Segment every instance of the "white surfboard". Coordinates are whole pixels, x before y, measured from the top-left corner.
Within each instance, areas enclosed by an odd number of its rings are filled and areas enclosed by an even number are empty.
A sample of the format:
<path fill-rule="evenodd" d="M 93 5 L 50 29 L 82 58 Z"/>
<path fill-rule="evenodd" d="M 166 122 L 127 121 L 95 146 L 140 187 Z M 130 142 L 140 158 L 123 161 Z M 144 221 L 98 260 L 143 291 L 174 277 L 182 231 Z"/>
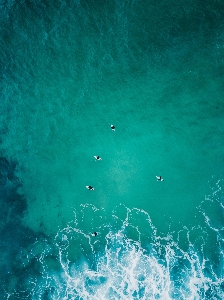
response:
<path fill-rule="evenodd" d="M 115 127 L 112 123 L 111 125 L 111 129 L 114 131 L 115 131 Z M 114 128 L 113 129 L 113 127 L 114 127 Z"/>
<path fill-rule="evenodd" d="M 98 156 L 94 156 L 95 159 L 97 160 L 101 160 L 103 159 L 99 157 L 98 159 Z"/>
<path fill-rule="evenodd" d="M 89 190 L 94 190 L 93 186 L 92 189 L 89 189 L 89 186 L 87 186 L 85 187 Z"/>
<path fill-rule="evenodd" d="M 156 176 L 158 182 L 159 181 L 164 181 L 164 179 L 160 176 Z"/>

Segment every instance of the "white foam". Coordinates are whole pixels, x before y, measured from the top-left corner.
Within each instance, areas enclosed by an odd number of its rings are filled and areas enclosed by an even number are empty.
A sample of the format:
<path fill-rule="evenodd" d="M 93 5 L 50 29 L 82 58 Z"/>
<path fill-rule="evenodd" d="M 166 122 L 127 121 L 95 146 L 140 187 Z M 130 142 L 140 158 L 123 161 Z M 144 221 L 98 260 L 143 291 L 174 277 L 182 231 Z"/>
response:
<path fill-rule="evenodd" d="M 58 232 L 55 238 L 54 249 L 58 252 L 57 260 L 61 271 L 52 269 L 48 264 L 47 259 L 52 250 L 47 244 L 39 259 L 42 265 L 42 280 L 30 280 L 33 292 L 33 299 L 39 299 L 44 292 L 49 291 L 50 299 L 87 299 L 92 300 L 119 299 L 123 300 L 136 299 L 162 299 L 195 300 L 208 299 L 212 295 L 217 295 L 220 299 L 224 299 L 224 294 L 221 288 L 223 281 L 222 277 L 214 271 L 208 259 L 204 258 L 203 251 L 198 253 L 190 239 L 190 230 L 186 227 L 182 228 L 186 233 L 189 244 L 188 250 L 183 250 L 178 244 L 178 238 L 175 242 L 171 234 L 161 237 L 157 235 L 147 212 L 136 208 L 132 209 L 127 208 L 127 214 L 120 229 L 115 231 L 110 228 L 109 224 L 104 224 L 104 227 L 96 229 L 101 233 L 101 239 L 91 237 L 91 233 L 85 233 L 78 225 L 77 220 L 73 223 L 68 224 L 66 228 Z M 148 251 L 141 246 L 141 233 L 135 223 L 139 235 L 139 239 L 135 241 L 126 235 L 126 230 L 129 226 L 135 228 L 132 218 L 134 213 L 146 218 L 152 233 L 152 240 Z M 75 263 L 70 261 L 69 256 L 71 245 L 73 241 L 77 241 L 76 247 L 85 249 L 83 257 Z M 96 207 L 87 204 L 82 206 L 83 209 L 91 209 L 95 212 L 100 212 Z M 100 253 L 97 249 L 98 244 L 102 245 Z M 104 228 L 108 230 L 102 238 Z M 118 219 L 114 211 L 114 218 Z"/>
<path fill-rule="evenodd" d="M 222 282 L 218 277 L 215 283 L 208 277 L 203 274 L 203 265 L 193 248 L 187 253 L 177 248 L 175 244 L 170 244 L 165 247 L 165 260 L 162 264 L 155 255 L 146 253 L 140 246 L 132 241 L 126 241 L 122 231 L 115 235 L 110 232 L 107 236 L 107 244 L 104 254 L 97 261 L 97 269 L 92 271 L 86 260 L 79 266 L 73 263 L 70 266 L 68 261 L 63 262 L 60 255 L 60 260 L 62 268 L 62 273 L 51 273 L 46 269 L 42 283 L 45 288 L 52 286 L 56 288 L 51 299 L 58 299 L 59 295 L 63 299 L 73 299 L 77 296 L 84 299 L 122 299 L 126 300 L 131 299 L 192 299 L 206 299 L 206 291 L 210 288 L 216 287 Z M 175 281 L 172 273 L 180 258 L 185 259 L 189 264 L 189 268 L 184 267 L 178 274 L 179 280 Z"/>

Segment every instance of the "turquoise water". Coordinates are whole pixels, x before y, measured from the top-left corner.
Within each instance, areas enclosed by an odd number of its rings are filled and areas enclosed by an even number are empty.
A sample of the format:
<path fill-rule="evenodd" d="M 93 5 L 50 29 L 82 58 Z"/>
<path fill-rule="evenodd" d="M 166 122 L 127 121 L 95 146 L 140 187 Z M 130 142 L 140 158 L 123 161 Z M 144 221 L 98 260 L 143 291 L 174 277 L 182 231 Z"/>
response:
<path fill-rule="evenodd" d="M 224 173 L 223 169 L 224 107 L 223 103 L 224 61 L 224 4 L 220 1 L 132 1 L 12 1 L 1 1 L 1 56 L 0 161 L 1 179 L 0 183 L 2 216 L 0 223 L 1 242 L 0 279 L 0 294 L 2 299 L 190 299 L 224 299 L 223 264 L 223 219 L 224 197 L 222 192 Z M 95 191 L 87 191 L 85 185 L 92 185 Z M 163 183 L 155 179 L 159 174 L 164 178 Z M 95 161 L 94 155 L 102 156 L 102 161 Z M 116 126 L 115 132 L 110 129 L 111 123 Z M 95 238 L 90 235 L 95 231 L 99 234 Z"/>

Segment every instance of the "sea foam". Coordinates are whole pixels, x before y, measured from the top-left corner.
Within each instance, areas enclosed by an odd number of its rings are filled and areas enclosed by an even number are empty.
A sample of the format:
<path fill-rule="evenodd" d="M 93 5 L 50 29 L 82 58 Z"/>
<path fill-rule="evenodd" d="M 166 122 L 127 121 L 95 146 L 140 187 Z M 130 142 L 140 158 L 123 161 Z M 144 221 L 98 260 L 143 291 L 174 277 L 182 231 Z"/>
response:
<path fill-rule="evenodd" d="M 78 225 L 77 221 L 71 222 L 64 228 L 58 232 L 53 243 L 44 240 L 40 248 L 38 241 L 34 246 L 30 256 L 38 260 L 40 264 L 41 277 L 30 279 L 27 283 L 32 291 L 32 299 L 64 299 L 120 299 L 124 300 L 133 299 L 176 299 L 180 300 L 219 299 L 224 299 L 224 283 L 222 275 L 214 270 L 212 264 L 203 252 L 203 242 L 200 251 L 190 240 L 191 231 L 186 228 L 188 244 L 187 250 L 183 250 L 179 245 L 179 239 L 175 241 L 173 235 L 159 236 L 153 226 L 147 213 L 136 208 L 132 209 L 127 208 L 127 215 L 119 230 L 115 230 L 108 224 L 103 224 L 97 237 L 92 237 L 90 233 L 86 233 Z M 135 211 L 148 218 L 151 237 L 150 243 L 145 243 L 143 248 L 141 241 L 141 231 L 137 241 L 127 236 L 127 230 L 130 225 L 128 216 Z M 217 243 L 218 256 L 222 254 L 221 243 Z M 74 259 L 74 253 L 81 252 L 78 258 Z M 220 262 L 220 269 L 223 264 L 223 258 Z M 208 228 L 209 223 L 205 222 Z M 97 210 L 93 205 L 93 210 Z"/>

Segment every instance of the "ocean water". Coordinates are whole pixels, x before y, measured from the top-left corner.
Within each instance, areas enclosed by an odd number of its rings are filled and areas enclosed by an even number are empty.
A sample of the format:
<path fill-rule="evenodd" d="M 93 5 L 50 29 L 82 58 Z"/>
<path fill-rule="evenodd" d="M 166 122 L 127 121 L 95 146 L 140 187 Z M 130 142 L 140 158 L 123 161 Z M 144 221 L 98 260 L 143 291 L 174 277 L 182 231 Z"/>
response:
<path fill-rule="evenodd" d="M 185 1 L 123 0 L 63 0 L 0 0 L 1 55 L 0 155 L 0 282 L 0 299 L 54 300 L 59 299 L 89 300 L 168 299 L 189 300 L 224 299 L 224 197 L 223 192 L 224 180 L 224 2 L 220 0 L 189 0 Z M 92 185 L 95 191 L 88 191 L 85 185 Z M 94 155 L 102 156 L 102 161 L 95 161 Z M 159 174 L 164 178 L 163 182 L 155 180 Z M 110 124 L 116 125 L 116 131 L 111 131 Z M 94 238 L 91 232 L 98 232 Z"/>

